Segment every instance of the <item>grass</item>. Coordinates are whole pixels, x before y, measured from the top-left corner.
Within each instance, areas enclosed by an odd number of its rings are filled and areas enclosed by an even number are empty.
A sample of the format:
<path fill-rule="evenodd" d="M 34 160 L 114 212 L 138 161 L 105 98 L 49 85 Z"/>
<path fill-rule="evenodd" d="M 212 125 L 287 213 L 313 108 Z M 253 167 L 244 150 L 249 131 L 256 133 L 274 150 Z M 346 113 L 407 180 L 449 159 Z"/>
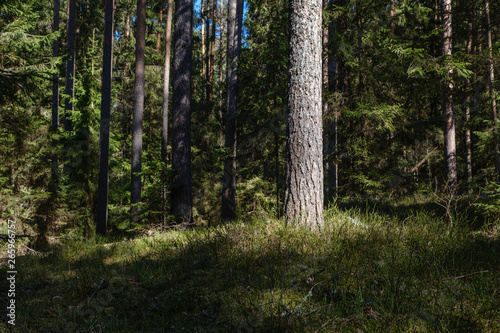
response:
<path fill-rule="evenodd" d="M 60 244 L 52 246 L 47 256 L 24 255 L 17 258 L 16 326 L 13 332 L 499 332 L 500 325 L 500 226 L 498 221 L 484 221 L 480 227 L 465 215 L 454 224 L 439 210 L 411 203 L 379 203 L 339 202 L 326 212 L 326 227 L 320 235 L 287 225 L 282 221 L 262 217 L 223 226 L 162 233 L 109 243 L 70 239 L 63 239 Z M 2 266 L 2 276 L 6 275 L 6 268 Z M 2 293 L 2 301 L 6 302 L 6 294 Z"/>

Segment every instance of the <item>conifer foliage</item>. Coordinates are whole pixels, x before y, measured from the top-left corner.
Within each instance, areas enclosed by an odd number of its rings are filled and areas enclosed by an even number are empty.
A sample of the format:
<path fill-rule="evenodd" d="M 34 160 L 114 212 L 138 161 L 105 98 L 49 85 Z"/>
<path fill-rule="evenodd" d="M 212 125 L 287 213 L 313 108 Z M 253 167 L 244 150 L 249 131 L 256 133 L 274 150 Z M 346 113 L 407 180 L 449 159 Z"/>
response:
<path fill-rule="evenodd" d="M 322 228 L 323 205 L 344 197 L 396 197 L 420 192 L 430 194 L 451 189 L 458 195 L 494 191 L 499 167 L 498 86 L 500 5 L 497 1 L 447 0 L 349 0 L 327 1 L 240 0 L 168 1 L 28 0 L 16 3 L 0 2 L 0 207 L 5 210 L 21 206 L 28 225 L 37 230 L 58 233 L 66 229 L 85 236 L 97 233 L 127 234 L 147 225 L 211 225 L 235 218 L 266 214 L 302 224 L 316 230 Z"/>

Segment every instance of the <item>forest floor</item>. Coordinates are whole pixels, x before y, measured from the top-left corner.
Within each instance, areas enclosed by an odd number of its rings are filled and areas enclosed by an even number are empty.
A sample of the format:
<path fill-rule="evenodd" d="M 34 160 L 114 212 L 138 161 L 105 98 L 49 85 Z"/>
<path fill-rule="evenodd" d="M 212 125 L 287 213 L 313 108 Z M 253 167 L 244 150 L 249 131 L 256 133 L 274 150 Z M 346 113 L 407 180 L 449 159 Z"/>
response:
<path fill-rule="evenodd" d="M 255 217 L 222 226 L 197 228 L 185 231 L 151 232 L 134 239 L 103 241 L 63 238 L 46 252 L 27 251 L 16 258 L 15 302 L 16 306 L 14 332 L 355 332 L 498 332 L 500 327 L 500 222 L 496 219 L 478 218 L 473 211 L 456 212 L 430 201 L 419 203 L 413 200 L 394 202 L 353 201 L 339 201 L 326 211 L 326 225 L 321 234 L 315 234 L 266 216 Z M 1 300 L 4 310 L 8 301 L 6 292 L 1 292 Z M 0 271 L 4 282 L 8 269 L 4 264 Z M 0 332 L 9 330 L 0 322 Z"/>

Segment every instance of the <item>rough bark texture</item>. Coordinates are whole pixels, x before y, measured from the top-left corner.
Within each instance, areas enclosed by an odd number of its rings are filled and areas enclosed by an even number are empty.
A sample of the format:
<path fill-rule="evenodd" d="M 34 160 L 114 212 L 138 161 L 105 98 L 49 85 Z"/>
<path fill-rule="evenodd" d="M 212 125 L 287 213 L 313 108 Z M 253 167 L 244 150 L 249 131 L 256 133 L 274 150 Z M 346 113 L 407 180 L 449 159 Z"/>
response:
<path fill-rule="evenodd" d="M 288 97 L 287 106 L 288 111 L 287 132 L 287 168 L 285 202 L 285 218 L 292 223 L 303 224 L 314 230 L 320 230 L 324 224 L 323 211 L 323 200 L 322 123 L 322 0 L 290 0 L 290 24 Z"/>
<path fill-rule="evenodd" d="M 493 134 L 494 138 L 495 160 L 495 169 L 497 181 L 500 173 L 500 155 L 498 139 L 498 132 L 497 128 L 498 122 L 497 115 L 496 96 L 496 92 L 494 86 L 495 75 L 494 72 L 494 65 L 492 51 L 492 40 L 490 18 L 490 10 L 489 1 L 485 1 L 485 9 L 487 29 L 487 37 L 489 60 L 489 85 L 491 102 L 492 118 L 494 125 Z"/>
<path fill-rule="evenodd" d="M 97 217 L 96 232 L 102 236 L 106 235 L 108 216 L 109 163 L 109 147 L 110 125 L 111 96 L 112 76 L 113 40 L 113 33 L 114 9 L 113 0 L 105 0 L 104 32 L 103 59 L 102 82 L 101 111 L 99 147 L 99 163 L 97 205 Z"/>
<path fill-rule="evenodd" d="M 172 166 L 176 173 L 173 180 L 172 199 L 173 213 L 179 217 L 182 223 L 192 223 L 191 159 L 191 108 L 192 86 L 192 38 L 193 4 L 193 0 L 176 0 L 175 4 L 174 49 L 173 78 L 172 111 Z"/>
<path fill-rule="evenodd" d="M 457 182 L 456 148 L 455 119 L 453 108 L 453 99 L 452 95 L 454 87 L 452 79 L 453 75 L 453 70 L 450 65 L 448 68 L 448 76 L 445 80 L 444 91 L 445 89 L 443 111 L 444 127 L 444 137 L 445 159 L 447 171 L 448 184 L 454 193 Z M 450 58 L 452 55 L 452 17 L 451 0 L 442 0 L 443 22 L 443 53 L 445 57 Z M 448 59 L 444 61 L 449 61 Z"/>
<path fill-rule="evenodd" d="M 145 43 L 146 21 L 146 0 L 138 0 L 137 5 L 136 28 L 136 55 L 135 72 L 134 95 L 133 120 L 132 125 L 132 145 L 131 168 L 131 205 L 138 205 L 141 201 L 141 177 L 140 173 L 142 169 L 141 161 L 142 157 L 143 125 L 144 99 L 144 90 L 145 78 L 144 74 L 145 62 Z M 139 222 L 139 206 L 132 206 L 131 213 L 132 222 Z"/>
<path fill-rule="evenodd" d="M 224 220 L 233 220 L 236 216 L 236 146 L 237 103 L 238 81 L 238 67 L 241 45 L 241 30 L 242 22 L 243 0 L 230 0 L 228 3 L 228 11 L 227 60 L 227 76 L 226 80 L 227 90 L 227 106 L 225 136 L 225 147 L 230 151 L 230 155 L 226 157 L 224 165 L 223 185 L 221 218 Z"/>
<path fill-rule="evenodd" d="M 67 34 L 67 52 L 68 58 L 66 64 L 65 94 L 70 96 L 65 99 L 65 103 L 64 126 L 65 131 L 72 131 L 73 125 L 69 117 L 68 113 L 73 111 L 74 106 L 72 101 L 74 97 L 74 87 L 75 65 L 75 44 L 76 22 L 76 0 L 68 0 L 68 11 Z"/>

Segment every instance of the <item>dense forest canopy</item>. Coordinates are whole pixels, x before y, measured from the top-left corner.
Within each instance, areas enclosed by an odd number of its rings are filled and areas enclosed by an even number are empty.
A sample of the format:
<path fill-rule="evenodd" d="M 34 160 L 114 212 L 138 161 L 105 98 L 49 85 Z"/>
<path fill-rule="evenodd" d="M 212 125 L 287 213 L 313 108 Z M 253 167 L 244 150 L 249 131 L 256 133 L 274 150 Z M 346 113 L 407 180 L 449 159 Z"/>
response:
<path fill-rule="evenodd" d="M 228 184 L 236 189 L 230 209 L 238 217 L 266 212 L 278 217 L 284 213 L 287 163 L 286 159 L 289 46 L 289 2 L 280 0 L 250 0 L 239 3 L 237 13 L 242 21 L 230 30 L 228 15 L 231 1 L 195 1 L 192 22 L 192 71 L 190 75 L 189 117 L 182 120 L 190 124 L 190 140 L 181 141 L 178 126 L 179 91 L 186 90 L 177 84 L 175 57 L 182 57 L 172 45 L 172 86 L 164 115 L 164 74 L 167 24 L 173 25 L 172 43 L 186 37 L 186 31 L 174 30 L 179 18 L 166 20 L 170 2 L 157 0 L 145 2 L 143 109 L 141 131 L 141 168 L 133 169 L 133 122 L 137 99 L 135 91 L 139 23 L 137 5 L 133 0 L 118 0 L 114 2 L 109 138 L 109 231 L 116 232 L 131 230 L 143 224 L 173 224 L 178 213 L 197 225 L 215 224 L 221 219 L 221 200 L 225 175 L 235 176 Z M 322 3 L 323 59 L 322 118 L 325 203 L 330 204 L 336 197 L 360 197 L 383 198 L 448 190 L 456 185 L 456 194 L 496 193 L 499 169 L 495 74 L 500 62 L 499 22 L 500 4 L 495 1 L 453 0 L 450 9 L 437 0 L 336 0 Z M 92 0 L 42 1 L 27 0 L 22 2 L 6 1 L 0 5 L 0 161 L 1 200 L 3 215 L 25 217 L 27 226 L 41 233 L 70 227 L 81 234 L 93 234 L 97 214 L 99 147 L 104 41 L 104 2 Z M 176 156 L 185 156 L 187 151 L 193 155 L 188 159 L 192 192 L 189 214 L 175 209 L 170 197 L 182 187 L 177 181 L 187 164 L 176 164 Z M 453 118 L 456 147 L 456 183 L 450 179 L 445 120 Z M 140 176 L 139 195 L 131 205 L 131 178 Z M 228 32 L 239 46 L 237 59 L 228 51 Z M 233 75 L 237 72 L 237 90 L 231 90 Z M 162 149 L 162 132 L 169 135 Z M 496 215 L 495 204 L 486 206 Z M 73 29 L 71 5 L 75 6 Z M 76 64 L 71 74 L 71 60 Z M 444 24 L 449 17 L 450 29 Z"/>

